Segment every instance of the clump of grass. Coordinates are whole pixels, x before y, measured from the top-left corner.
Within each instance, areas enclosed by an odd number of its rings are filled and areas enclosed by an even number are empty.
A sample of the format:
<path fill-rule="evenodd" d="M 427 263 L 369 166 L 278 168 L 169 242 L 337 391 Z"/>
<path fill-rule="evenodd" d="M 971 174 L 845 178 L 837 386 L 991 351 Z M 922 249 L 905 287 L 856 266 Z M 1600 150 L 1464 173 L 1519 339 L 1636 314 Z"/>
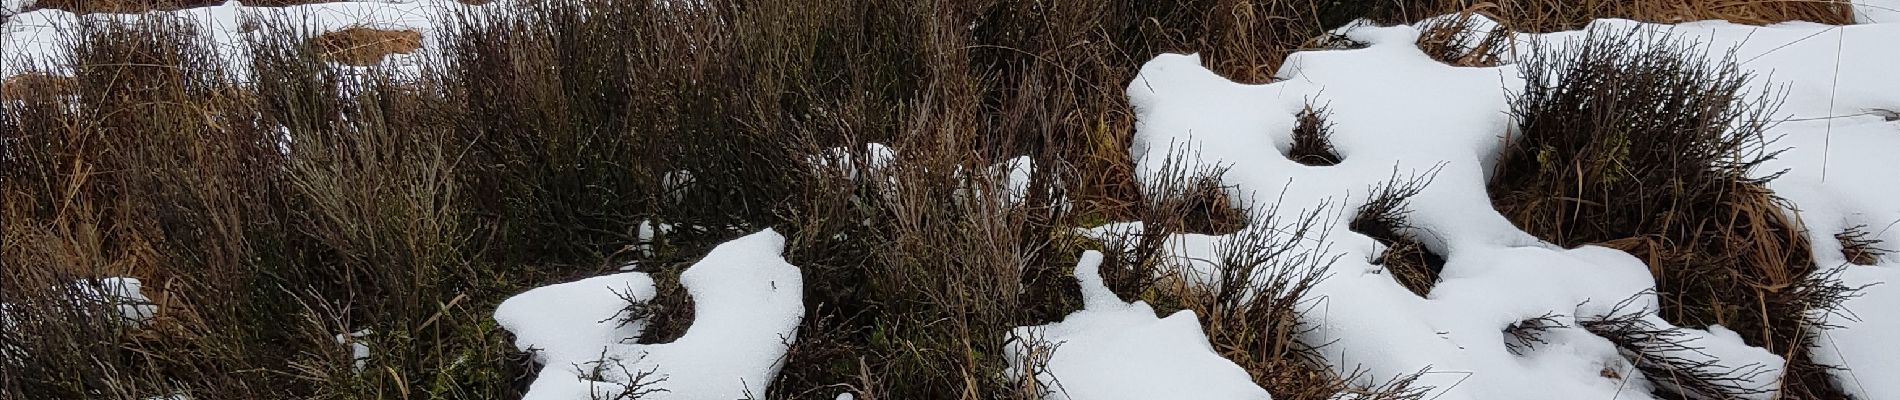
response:
<path fill-rule="evenodd" d="M 1353 219 L 1347 224 L 1350 230 L 1369 236 L 1387 248 L 1372 260 L 1372 264 L 1380 266 L 1390 273 L 1397 282 L 1419 296 L 1426 296 L 1437 282 L 1445 262 L 1443 257 L 1430 251 L 1414 234 L 1418 229 L 1412 226 L 1406 219 L 1408 199 L 1420 193 L 1430 182 L 1437 171 L 1401 180 L 1396 174 L 1388 181 L 1372 189 L 1367 201 L 1357 209 Z"/>
<path fill-rule="evenodd" d="M 1882 241 L 1866 230 L 1866 226 L 1854 226 L 1836 234 L 1835 238 L 1842 243 L 1842 255 L 1850 263 L 1858 265 L 1877 265 L 1880 259 L 1891 253 L 1890 250 L 1880 247 Z"/>
<path fill-rule="evenodd" d="M 1305 213 L 1286 227 L 1287 232 L 1264 228 L 1244 229 L 1232 235 L 1216 249 L 1217 279 L 1208 286 L 1179 288 L 1184 306 L 1200 314 L 1209 340 L 1217 352 L 1249 372 L 1255 381 L 1277 398 L 1308 399 L 1329 398 L 1348 387 L 1325 366 L 1319 352 L 1320 344 L 1307 343 L 1303 338 L 1313 327 L 1300 321 L 1310 306 L 1308 294 L 1325 276 L 1325 272 L 1338 257 L 1327 255 L 1322 246 L 1302 245 L 1301 241 L 1325 241 L 1324 234 L 1315 228 L 1324 211 L 1316 210 Z M 1252 214 L 1255 226 L 1277 226 L 1283 222 L 1267 217 L 1277 210 L 1269 209 Z"/>
<path fill-rule="evenodd" d="M 1730 62 L 1705 62 L 1691 44 L 1632 32 L 1595 31 L 1580 43 L 1559 49 L 1537 49 L 1520 62 L 1529 84 L 1511 105 L 1518 125 L 1489 185 L 1494 205 L 1519 227 L 1546 240 L 1565 246 L 1599 244 L 1628 251 L 1650 265 L 1663 299 L 1662 315 L 1680 326 L 1726 325 L 1741 333 L 1749 344 L 1763 347 L 1792 360 L 1781 391 L 1785 395 L 1827 398 L 1838 389 L 1803 366 L 1811 328 L 1804 316 L 1839 305 L 1814 296 L 1839 289 L 1838 282 L 1807 280 L 1815 267 L 1800 225 L 1782 212 L 1786 206 L 1748 172 L 1774 154 L 1748 151 L 1769 141 L 1764 137 L 1775 103 L 1768 94 L 1745 98 L 1742 90 L 1749 77 Z"/>
<path fill-rule="evenodd" d="M 1122 299 L 1146 301 L 1163 314 L 1184 309 L 1196 312 L 1215 351 L 1246 370 L 1257 384 L 1279 399 L 1330 399 L 1344 392 L 1381 399 L 1420 399 L 1431 389 L 1415 386 L 1416 376 L 1399 376 L 1373 387 L 1359 387 L 1363 372 L 1341 375 L 1330 369 L 1320 356 L 1325 343 L 1308 342 L 1313 326 L 1303 322 L 1312 307 L 1312 291 L 1339 256 L 1329 254 L 1325 247 L 1310 244 L 1327 242 L 1317 223 L 1326 217 L 1324 205 L 1283 220 L 1276 205 L 1259 209 L 1254 202 L 1241 203 L 1230 211 L 1240 215 L 1241 226 L 1218 234 L 1226 235 L 1215 250 L 1211 280 L 1187 276 L 1167 253 L 1170 236 L 1184 233 L 1191 220 L 1208 216 L 1192 212 L 1205 182 L 1218 182 L 1225 168 L 1182 162 L 1187 153 L 1175 153 L 1149 178 L 1141 230 L 1113 232 L 1103 240 L 1106 256 L 1102 269 L 1105 284 Z"/>
<path fill-rule="evenodd" d="M 1538 317 L 1525 319 L 1508 325 L 1504 330 L 1506 350 L 1513 354 L 1522 355 L 1540 345 L 1549 343 L 1542 337 L 1551 330 L 1568 327 L 1559 320 L 1560 316 L 1553 313 L 1547 313 Z"/>
<path fill-rule="evenodd" d="M 1433 20 L 1420 27 L 1420 34 L 1416 42 L 1419 49 L 1434 59 L 1449 65 L 1464 67 L 1488 67 L 1500 65 L 1503 57 L 1514 45 L 1514 33 L 1500 25 L 1479 32 L 1473 25 L 1473 18 L 1484 15 L 1469 9 L 1449 16 Z"/>
<path fill-rule="evenodd" d="M 1792 21 L 1804 21 L 1838 25 L 1854 24 L 1854 17 L 1849 3 L 1823 1 L 1738 1 L 1700 0 L 1684 1 L 1658 0 L 1608 1 L 1510 0 L 1480 2 L 1471 0 L 1429 0 L 1395 3 L 1361 15 L 1385 22 L 1407 22 L 1464 11 L 1482 10 L 1511 29 L 1520 32 L 1547 32 L 1578 29 L 1598 18 L 1622 18 L 1647 22 L 1672 23 L 1706 20 L 1725 20 L 1738 23 L 1764 25 Z"/>
<path fill-rule="evenodd" d="M 213 396 L 269 396 L 268 382 L 282 382 L 281 377 L 248 380 L 235 375 L 254 364 L 246 360 L 284 354 L 261 345 L 281 336 L 244 329 L 241 324 L 281 322 L 271 308 L 280 303 L 256 302 L 266 283 L 229 276 L 251 276 L 271 268 L 270 248 L 282 237 L 265 211 L 273 207 L 274 160 L 259 128 L 247 121 L 210 119 L 206 115 L 244 114 L 254 110 L 248 96 L 232 89 L 217 50 L 179 21 L 155 18 L 139 25 L 80 24 L 66 40 L 73 51 L 61 64 L 72 66 L 74 77 L 65 84 L 28 89 L 38 92 L 6 105 L 0 123 L 9 154 L 0 158 L 0 196 L 6 197 L 2 229 L 8 242 L 0 263 L 10 266 L 0 280 L 0 303 L 10 303 L 27 322 L 2 329 L 7 342 L 27 355 L 0 378 L 0 392 L 48 398 L 139 397 L 184 389 Z M 160 301 L 158 319 L 136 332 L 113 327 L 119 321 L 100 310 L 82 298 L 66 294 L 77 280 L 128 275 L 143 278 L 148 294 Z"/>
<path fill-rule="evenodd" d="M 6 78 L 0 85 L 0 100 L 19 101 L 25 101 L 37 96 L 52 96 L 71 92 L 72 78 L 43 73 L 29 72 Z"/>
<path fill-rule="evenodd" d="M 1695 343 L 1696 339 L 1681 328 L 1660 326 L 1646 320 L 1656 314 L 1654 310 L 1631 308 L 1644 297 L 1654 293 L 1643 292 L 1619 302 L 1603 317 L 1578 320 L 1580 327 L 1613 343 L 1630 362 L 1647 377 L 1665 390 L 1694 398 L 1739 398 L 1776 392 L 1776 388 L 1752 382 L 1770 371 L 1766 366 L 1756 363 L 1741 365 L 1727 365 L 1707 353 Z"/>
<path fill-rule="evenodd" d="M 311 38 L 311 46 L 321 49 L 320 56 L 326 60 L 354 66 L 363 66 L 374 65 L 389 55 L 410 53 L 422 47 L 422 35 L 414 30 L 388 30 L 357 26 L 324 33 Z"/>
<path fill-rule="evenodd" d="M 1296 115 L 1296 123 L 1293 131 L 1292 142 L 1287 153 L 1288 158 L 1303 165 L 1314 166 L 1329 166 L 1338 164 L 1341 160 L 1331 142 L 1332 124 L 1326 120 L 1330 112 L 1323 106 L 1315 107 L 1310 103 Z"/>
<path fill-rule="evenodd" d="M 637 342 L 644 344 L 669 343 L 684 335 L 693 322 L 694 310 L 693 300 L 679 280 L 684 268 L 669 268 L 652 274 L 657 291 L 652 299 L 642 301 L 628 301 L 629 317 L 636 317 L 644 321 L 646 325 Z"/>

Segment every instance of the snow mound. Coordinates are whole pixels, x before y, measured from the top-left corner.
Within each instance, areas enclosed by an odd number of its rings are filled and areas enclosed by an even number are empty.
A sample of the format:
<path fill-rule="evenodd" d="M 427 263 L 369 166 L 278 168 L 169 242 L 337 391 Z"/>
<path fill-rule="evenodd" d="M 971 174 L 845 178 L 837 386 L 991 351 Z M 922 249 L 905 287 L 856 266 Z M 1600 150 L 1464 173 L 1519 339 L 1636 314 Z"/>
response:
<path fill-rule="evenodd" d="M 1598 20 L 1590 27 L 1623 30 L 1652 35 L 1673 35 L 1700 42 L 1712 50 L 1705 55 L 1715 60 L 1732 53 L 1742 69 L 1754 73 L 1758 89 L 1786 95 L 1776 117 L 1781 122 L 1766 133 L 1776 142 L 1765 144 L 1765 150 L 1787 150 L 1754 171 L 1758 178 L 1780 173 L 1767 187 L 1794 205 L 1788 212 L 1799 217 L 1813 248 L 1813 258 L 1819 268 L 1813 274 L 1838 278 L 1844 286 L 1862 289 L 1835 312 L 1817 310 L 1825 322 L 1816 333 L 1810 350 L 1816 362 L 1841 367 L 1829 373 L 1846 393 L 1860 399 L 1900 399 L 1900 380 L 1871 378 L 1900 376 L 1900 347 L 1882 344 L 1900 330 L 1900 314 L 1881 311 L 1900 307 L 1900 259 L 1890 255 L 1875 257 L 1872 265 L 1854 265 L 1842 254 L 1843 243 L 1835 235 L 1857 228 L 1887 248 L 1900 241 L 1900 195 L 1900 159 L 1891 156 L 1900 150 L 1900 74 L 1894 73 L 1900 57 L 1891 47 L 1900 37 L 1900 1 L 1857 1 L 1856 12 L 1865 25 L 1835 26 L 1796 22 L 1759 27 L 1709 21 L 1674 25 L 1646 24 L 1622 20 Z M 1580 32 L 1544 34 L 1531 39 L 1554 43 L 1579 40 Z"/>
<path fill-rule="evenodd" d="M 1145 64 L 1127 89 L 1138 120 L 1131 148 L 1140 181 L 1155 182 L 1170 170 L 1226 167 L 1222 180 L 1232 199 L 1276 199 L 1281 206 L 1244 229 L 1288 230 L 1265 222 L 1299 221 L 1304 213 L 1319 211 L 1319 233 L 1299 242 L 1308 249 L 1339 256 L 1309 299 L 1322 306 L 1306 317 L 1319 328 L 1304 339 L 1325 344 L 1326 361 L 1341 374 L 1363 369 L 1362 386 L 1429 368 L 1418 381 L 1440 399 L 1571 398 L 1650 398 L 1651 380 L 1640 373 L 1662 361 L 1720 372 L 1741 398 L 1772 398 L 1785 362 L 1775 354 L 1705 330 L 1672 326 L 1655 315 L 1658 303 L 1647 265 L 1623 252 L 1592 246 L 1564 250 L 1517 229 L 1491 206 L 1485 186 L 1515 124 L 1508 113 L 1510 96 L 1526 83 L 1517 66 L 1455 67 L 1434 61 L 1416 47 L 1416 27 L 1378 27 L 1361 24 L 1340 32 L 1368 48 L 1293 53 L 1272 84 L 1240 85 L 1207 70 L 1195 55 L 1162 55 Z M 1732 56 L 1766 88 L 1787 94 L 1778 117 L 1792 119 L 1769 134 L 1795 149 L 1761 172 L 1790 171 L 1770 187 L 1797 203 L 1823 266 L 1841 258 L 1838 245 L 1827 250 L 1839 228 L 1868 224 L 1891 244 L 1900 230 L 1880 230 L 1900 219 L 1891 158 L 1900 129 L 1886 110 L 1900 109 L 1900 76 L 1890 72 L 1896 56 L 1875 48 L 1900 39 L 1900 25 L 1827 26 L 1799 23 L 1757 27 L 1715 22 L 1661 25 L 1602 19 L 1590 29 L 1673 36 L 1709 47 L 1702 55 L 1715 59 Z M 1408 201 L 1410 234 L 1446 260 L 1437 285 L 1423 298 L 1407 291 L 1381 266 L 1370 263 L 1386 249 L 1371 237 L 1350 230 L 1347 223 L 1376 187 L 1406 176 L 1430 176 L 1430 183 Z M 1861 314 L 1857 320 L 1831 319 L 1843 327 L 1824 331 L 1834 339 L 1820 343 L 1874 362 L 1838 356 L 1865 388 L 1848 388 L 1860 398 L 1894 398 L 1864 377 L 1900 374 L 1884 364 L 1900 358 L 1892 346 L 1873 345 L 1879 334 L 1891 335 L 1894 316 Z M 1297 113 L 1310 103 L 1328 106 L 1339 165 L 1307 167 L 1276 153 L 1289 147 Z M 1213 250 L 1244 233 L 1226 236 L 1182 234 L 1168 239 L 1169 263 L 1195 282 L 1216 282 Z M 1582 31 L 1518 36 L 1518 53 L 1556 48 L 1585 36 Z M 1529 348 L 1500 334 L 1516 324 L 1548 316 L 1553 325 Z M 1877 285 L 1847 305 L 1850 309 L 1879 310 L 1899 306 Z M 1879 267 L 1863 266 L 1844 276 L 1848 283 L 1884 281 L 1892 256 Z M 1616 327 L 1665 332 L 1673 345 L 1660 347 L 1639 334 L 1615 335 Z M 1141 229 L 1131 223 L 1097 230 Z"/>
<path fill-rule="evenodd" d="M 777 373 L 804 313 L 800 270 L 783 260 L 784 237 L 769 229 L 719 245 L 681 275 L 681 282 L 694 302 L 695 321 L 677 341 L 661 344 L 635 344 L 645 323 L 626 311 L 630 303 L 651 300 L 656 291 L 651 278 L 642 273 L 622 273 L 536 288 L 506 300 L 495 312 L 496 321 L 517 336 L 516 347 L 534 353 L 534 359 L 544 366 L 524 399 L 581 400 L 612 397 L 625 393 L 640 393 L 643 399 L 730 399 L 764 394 L 769 383 Z"/>
<path fill-rule="evenodd" d="M 1083 255 L 1073 274 L 1083 288 L 1084 308 L 1057 323 L 1014 329 L 1005 355 L 1012 367 L 1005 372 L 1017 380 L 1032 371 L 1050 399 L 1270 399 L 1267 392 L 1254 384 L 1246 371 L 1217 354 L 1207 342 L 1194 312 L 1184 310 L 1160 319 L 1145 302 L 1124 303 L 1104 285 L 1098 271 L 1103 255 L 1091 250 Z"/>

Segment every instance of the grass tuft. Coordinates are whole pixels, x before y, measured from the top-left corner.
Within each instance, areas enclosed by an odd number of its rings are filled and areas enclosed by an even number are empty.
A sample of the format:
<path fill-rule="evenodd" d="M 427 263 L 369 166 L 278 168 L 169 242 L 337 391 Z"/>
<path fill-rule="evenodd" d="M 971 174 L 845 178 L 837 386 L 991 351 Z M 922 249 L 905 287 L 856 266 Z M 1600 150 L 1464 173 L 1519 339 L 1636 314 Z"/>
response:
<path fill-rule="evenodd" d="M 1397 282 L 1419 296 L 1426 296 L 1436 283 L 1445 263 L 1444 258 L 1428 249 L 1415 235 L 1421 231 L 1407 222 L 1406 216 L 1409 212 L 1407 201 L 1425 188 L 1436 174 L 1434 170 L 1426 174 L 1402 179 L 1395 174 L 1389 181 L 1371 189 L 1367 202 L 1359 207 L 1348 225 L 1350 230 L 1367 235 L 1386 247 L 1371 263 L 1380 266 L 1393 275 Z"/>
<path fill-rule="evenodd" d="M 1420 27 L 1420 35 L 1416 42 L 1417 47 L 1434 59 L 1449 65 L 1464 67 L 1490 67 L 1499 65 L 1515 43 L 1514 33 L 1500 25 L 1481 31 L 1474 26 L 1473 19 L 1480 16 L 1491 17 L 1469 10 L 1433 20 Z"/>
<path fill-rule="evenodd" d="M 358 26 L 324 33 L 311 38 L 311 45 L 321 50 L 320 55 L 323 59 L 348 65 L 359 66 L 375 65 L 389 55 L 396 54 L 408 54 L 422 47 L 422 35 L 414 30 L 385 30 Z"/>
<path fill-rule="evenodd" d="M 1329 166 L 1338 164 L 1342 160 L 1331 144 L 1332 124 L 1327 121 L 1328 112 L 1324 106 L 1314 107 L 1310 103 L 1296 115 L 1296 124 L 1293 131 L 1292 143 L 1287 153 L 1287 157 L 1301 164 L 1311 166 Z"/>
<path fill-rule="evenodd" d="M 1891 250 L 1881 247 L 1882 241 L 1866 230 L 1866 226 L 1855 226 L 1835 235 L 1836 239 L 1842 243 L 1842 255 L 1850 263 L 1858 265 L 1877 265 L 1881 258 L 1891 254 Z"/>
<path fill-rule="evenodd" d="M 1701 49 L 1670 38 L 1625 31 L 1593 31 L 1580 43 L 1563 48 L 1534 51 L 1520 63 L 1530 84 L 1513 102 L 1512 112 L 1519 124 L 1489 186 L 1494 205 L 1523 230 L 1563 246 L 1598 244 L 1629 252 L 1649 265 L 1662 295 L 1662 316 L 1682 327 L 1721 324 L 1741 332 L 1747 342 L 1792 359 L 1780 393 L 1791 398 L 1836 398 L 1839 390 L 1802 363 L 1813 327 L 1803 321 L 1816 304 L 1807 295 L 1829 290 L 1802 286 L 1815 267 L 1801 226 L 1782 211 L 1787 205 L 1763 186 L 1766 179 L 1750 179 L 1749 171 L 1775 154 L 1752 151 L 1771 142 L 1765 137 L 1776 102 L 1770 95 L 1744 96 L 1743 87 L 1750 78 L 1729 61 L 1704 62 Z M 1835 288 L 1839 283 L 1809 282 Z"/>

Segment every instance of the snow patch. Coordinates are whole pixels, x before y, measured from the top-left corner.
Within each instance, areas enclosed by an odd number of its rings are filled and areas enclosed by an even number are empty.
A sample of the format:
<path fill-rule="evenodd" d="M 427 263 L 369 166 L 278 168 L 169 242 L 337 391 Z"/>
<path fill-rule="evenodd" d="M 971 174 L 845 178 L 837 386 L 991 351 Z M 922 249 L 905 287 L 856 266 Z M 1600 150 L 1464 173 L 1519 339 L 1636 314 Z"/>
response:
<path fill-rule="evenodd" d="M 1012 367 L 1005 372 L 1017 380 L 1032 372 L 1049 399 L 1270 399 L 1269 394 L 1254 383 L 1246 371 L 1214 352 L 1192 311 L 1183 310 L 1160 319 L 1146 302 L 1125 303 L 1105 286 L 1098 270 L 1104 256 L 1097 251 L 1084 252 L 1073 273 L 1083 291 L 1084 309 L 1066 317 L 1059 323 L 1013 329 L 1005 355 Z"/>
<path fill-rule="evenodd" d="M 642 398 L 673 399 L 745 398 L 748 394 L 761 395 L 783 364 L 783 356 L 792 342 L 804 311 L 800 271 L 783 260 L 784 237 L 769 229 L 719 245 L 681 275 L 681 282 L 694 301 L 695 321 L 677 341 L 661 344 L 635 344 L 646 323 L 625 311 L 631 303 L 651 300 L 656 290 L 650 277 L 641 273 L 621 273 L 533 289 L 504 301 L 494 316 L 503 327 L 517 335 L 516 347 L 534 353 L 534 359 L 544 366 L 525 399 L 580 400 L 631 392 L 644 393 Z"/>

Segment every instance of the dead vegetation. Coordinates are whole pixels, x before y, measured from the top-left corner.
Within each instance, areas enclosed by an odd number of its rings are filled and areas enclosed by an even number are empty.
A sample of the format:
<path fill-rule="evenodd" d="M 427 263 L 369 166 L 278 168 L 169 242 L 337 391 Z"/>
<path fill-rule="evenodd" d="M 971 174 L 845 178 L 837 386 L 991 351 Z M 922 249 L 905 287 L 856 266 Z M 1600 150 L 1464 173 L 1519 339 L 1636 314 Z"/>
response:
<path fill-rule="evenodd" d="M 1841 25 L 1855 23 L 1849 2 L 1825 1 L 1674 0 L 1582 0 L 1574 1 L 1552 0 L 1424 0 L 1400 2 L 1379 2 L 1375 19 L 1387 22 L 1409 22 L 1435 16 L 1465 11 L 1483 12 L 1502 23 L 1505 27 L 1518 32 L 1546 32 L 1577 29 L 1597 18 L 1621 18 L 1647 22 L 1670 23 L 1706 20 L 1724 20 L 1744 24 L 1763 25 L 1791 21 L 1803 21 Z"/>
<path fill-rule="evenodd" d="M 1321 357 L 1328 343 L 1312 343 L 1307 335 L 1316 327 L 1304 322 L 1317 305 L 1310 294 L 1339 256 L 1322 247 L 1302 246 L 1302 242 L 1326 242 L 1320 221 L 1329 217 L 1326 204 L 1287 217 L 1277 217 L 1279 204 L 1242 203 L 1227 210 L 1240 221 L 1214 251 L 1211 276 L 1202 277 L 1179 270 L 1179 259 L 1169 259 L 1167 239 L 1192 221 L 1208 217 L 1194 208 L 1209 182 L 1218 182 L 1225 169 L 1205 166 L 1191 167 L 1178 161 L 1190 156 L 1176 153 L 1148 185 L 1149 203 L 1143 216 L 1141 230 L 1110 232 L 1101 245 L 1110 250 L 1100 270 L 1109 289 L 1125 300 L 1147 301 L 1163 314 L 1183 309 L 1195 311 L 1215 351 L 1240 366 L 1276 399 L 1330 399 L 1342 393 L 1353 393 L 1370 399 L 1421 400 L 1432 388 L 1415 384 L 1419 374 L 1397 376 L 1368 387 L 1358 384 L 1366 380 L 1361 371 L 1342 375 L 1329 368 Z"/>
<path fill-rule="evenodd" d="M 1577 322 L 1580 327 L 1613 343 L 1638 370 L 1664 390 L 1689 398 L 1708 399 L 1723 399 L 1742 398 L 1776 392 L 1777 388 L 1754 382 L 1772 370 L 1763 364 L 1729 365 L 1705 352 L 1688 332 L 1676 327 L 1660 326 L 1647 320 L 1656 312 L 1635 305 L 1644 297 L 1654 293 L 1644 292 L 1626 299 L 1613 306 L 1608 314 L 1600 318 L 1582 319 Z"/>
<path fill-rule="evenodd" d="M 31 97 L 46 95 L 56 95 L 60 93 L 70 93 L 72 82 L 72 78 L 42 73 L 26 73 L 7 78 L 0 82 L 0 100 L 25 100 Z"/>
<path fill-rule="evenodd" d="M 1282 57 L 1334 25 L 1381 11 L 1377 2 L 1190 0 L 1175 2 L 905 2 L 901 1 L 710 2 L 679 8 L 641 2 L 527 1 L 515 16 L 469 15 L 445 26 L 443 58 L 421 77 L 344 73 L 327 61 L 368 66 L 393 50 L 421 45 L 412 31 L 321 37 L 257 33 L 253 83 L 236 85 L 217 50 L 178 22 L 89 27 L 76 34 L 75 78 L 8 82 L 17 100 L 0 109 L 0 138 L 17 150 L 0 157 L 1 262 L 0 296 L 24 322 L 0 331 L 0 346 L 31 356 L 0 378 L 0 398 L 138 398 L 181 391 L 197 398 L 517 398 L 534 371 L 487 314 L 506 296 L 537 285 L 611 272 L 615 261 L 655 266 L 662 281 L 719 241 L 769 226 L 787 234 L 791 261 L 806 275 L 807 319 L 768 398 L 829 398 L 844 390 L 863 398 L 1027 398 L 1034 394 L 1001 375 L 1005 329 L 1057 320 L 1079 306 L 1069 269 L 1080 251 L 1104 246 L 1073 238 L 1072 228 L 1108 220 L 1144 220 L 1147 234 L 1112 242 L 1103 275 L 1122 298 L 1198 312 L 1215 348 L 1244 367 L 1278 399 L 1324 399 L 1343 391 L 1381 399 L 1422 398 L 1415 375 L 1361 388 L 1313 361 L 1318 344 L 1299 343 L 1301 298 L 1328 260 L 1256 231 L 1222 251 L 1223 286 L 1197 289 L 1158 271 L 1165 232 L 1246 233 L 1251 203 L 1229 198 L 1216 170 L 1188 171 L 1144 191 L 1127 152 L 1134 121 L 1122 91 L 1142 62 L 1162 51 L 1201 52 L 1208 67 L 1239 82 L 1267 82 Z M 1407 185 L 1393 184 L 1360 213 L 1353 229 L 1387 242 L 1381 263 L 1422 296 L 1437 266 L 1403 222 Z M 141 277 L 161 310 L 153 327 L 134 331 L 77 313 L 61 287 L 71 280 L 121 275 Z M 955 200 L 966 181 L 947 171 L 979 167 L 1024 154 L 1040 167 L 1022 204 Z M 650 318 L 649 341 L 667 341 L 690 325 L 690 297 L 666 281 L 660 299 L 634 311 Z M 645 220 L 689 226 L 633 260 L 618 259 Z M 1676 301 L 1687 315 L 1715 315 L 1750 336 L 1750 304 L 1725 299 L 1720 308 Z M 865 142 L 891 143 L 905 166 L 862 179 Z M 360 375 L 335 336 L 368 329 L 376 352 Z M 40 7 L 139 10 L 187 3 L 41 0 Z M 1775 295 L 1773 285 L 1719 280 L 1721 286 L 1672 292 L 1697 299 L 1715 290 Z M 810 168 L 806 161 L 836 146 L 852 149 L 857 168 Z M 1323 112 L 1310 112 L 1304 148 L 1327 148 Z M 1773 214 L 1750 212 L 1747 229 L 1781 233 Z M 690 171 L 696 183 L 683 189 L 665 183 L 670 171 Z M 1445 51 L 1477 66 L 1489 50 Z M 1778 319 L 1795 301 L 1768 295 Z M 1591 242 L 1599 239 L 1566 232 L 1559 243 Z M 1773 350 L 1798 352 L 1776 331 Z"/>
<path fill-rule="evenodd" d="M 1292 142 L 1287 153 L 1288 158 L 1303 165 L 1314 166 L 1329 166 L 1338 164 L 1341 160 L 1331 142 L 1332 126 L 1327 120 L 1328 112 L 1324 106 L 1316 107 L 1309 104 L 1295 116 L 1296 123 L 1293 131 Z"/>
<path fill-rule="evenodd" d="M 409 54 L 422 47 L 422 35 L 414 30 L 388 30 L 357 26 L 320 34 L 310 39 L 310 45 L 318 48 L 320 57 L 326 60 L 354 66 L 367 66 L 377 64 L 387 56 L 397 54 Z"/>
<path fill-rule="evenodd" d="M 1531 55 L 1520 62 L 1531 84 L 1512 102 L 1518 137 L 1511 138 L 1490 185 L 1494 205 L 1523 230 L 1563 246 L 1597 244 L 1627 251 L 1646 262 L 1655 276 L 1663 305 L 1660 314 L 1677 325 L 1696 327 L 1719 323 L 1740 332 L 1749 344 L 1766 348 L 1791 360 L 1781 393 L 1788 398 L 1838 398 L 1839 392 L 1803 359 L 1814 324 L 1809 315 L 1838 307 L 1839 282 L 1807 279 L 1816 269 L 1800 224 L 1782 212 L 1786 205 L 1749 174 L 1752 168 L 1773 155 L 1746 150 L 1769 139 L 1764 137 L 1776 98 L 1741 96 L 1748 78 L 1729 62 L 1704 62 L 1681 42 L 1632 32 L 1596 31 L 1584 43 Z"/>
<path fill-rule="evenodd" d="M 1464 67 L 1489 67 L 1499 65 L 1515 43 L 1514 38 L 1515 33 L 1499 24 L 1482 30 L 1475 20 L 1481 14 L 1468 10 L 1427 22 L 1419 27 L 1420 35 L 1415 44 L 1424 52 L 1434 59 L 1449 65 Z"/>
<path fill-rule="evenodd" d="M 1404 178 L 1395 175 L 1387 182 L 1371 189 L 1366 203 L 1360 206 L 1348 226 L 1350 230 L 1367 235 L 1386 247 L 1371 263 L 1380 266 L 1400 284 L 1421 297 L 1428 295 L 1437 282 L 1445 262 L 1444 258 L 1428 249 L 1416 236 L 1421 230 L 1411 225 L 1407 220 L 1409 198 L 1421 192 L 1435 174 L 1434 170 L 1421 175 Z"/>
<path fill-rule="evenodd" d="M 1839 240 L 1842 246 L 1842 255 L 1849 263 L 1859 265 L 1875 265 L 1879 263 L 1881 258 L 1891 254 L 1891 250 L 1881 247 L 1882 243 L 1875 233 L 1867 231 L 1867 226 L 1855 226 L 1835 235 L 1836 240 Z"/>

